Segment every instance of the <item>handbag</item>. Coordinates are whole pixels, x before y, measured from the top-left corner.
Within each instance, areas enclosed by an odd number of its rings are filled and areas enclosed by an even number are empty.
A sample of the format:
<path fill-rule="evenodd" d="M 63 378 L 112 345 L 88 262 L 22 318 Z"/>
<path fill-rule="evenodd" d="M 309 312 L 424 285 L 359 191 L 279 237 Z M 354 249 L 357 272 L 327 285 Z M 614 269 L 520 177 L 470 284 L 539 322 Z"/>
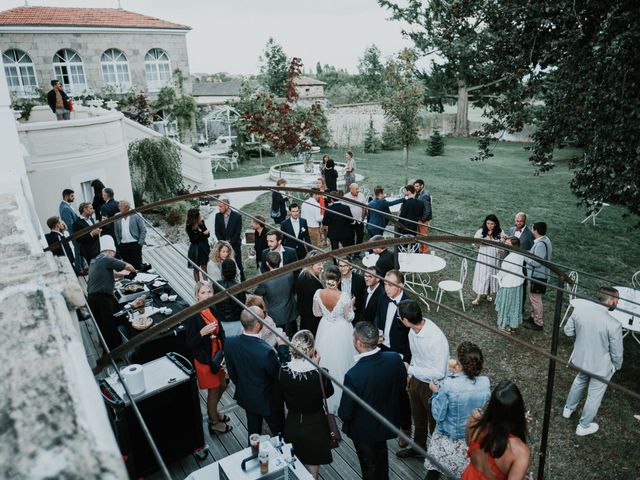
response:
<path fill-rule="evenodd" d="M 319 378 L 323 400 L 323 408 L 326 416 L 330 434 L 329 439 L 330 448 L 334 449 L 339 447 L 342 437 L 334 414 L 329 413 L 324 386 L 324 380 L 323 376 L 319 371 Z"/>
<path fill-rule="evenodd" d="M 546 285 L 539 282 L 543 282 L 547 281 L 544 279 L 540 279 L 536 280 L 537 279 L 533 278 L 531 280 L 531 285 L 530 289 L 531 293 L 538 294 L 545 294 L 546 292 Z"/>
<path fill-rule="evenodd" d="M 213 373 L 218 373 L 222 367 L 223 359 L 224 361 L 224 356 L 223 351 L 218 338 L 216 340 L 218 345 L 218 349 L 216 353 L 212 356 L 209 362 L 210 368 Z"/>

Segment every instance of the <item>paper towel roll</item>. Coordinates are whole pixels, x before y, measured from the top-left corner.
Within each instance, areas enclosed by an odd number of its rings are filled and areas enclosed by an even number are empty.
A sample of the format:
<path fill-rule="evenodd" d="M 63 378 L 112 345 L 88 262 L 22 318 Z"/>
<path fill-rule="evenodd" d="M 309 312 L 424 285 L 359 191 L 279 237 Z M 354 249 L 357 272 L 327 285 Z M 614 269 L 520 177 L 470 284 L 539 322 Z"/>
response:
<path fill-rule="evenodd" d="M 128 389 L 132 395 L 138 394 L 142 393 L 145 389 L 145 384 L 144 377 L 143 366 L 138 364 L 133 364 L 128 366 L 121 369 L 121 374 Z"/>

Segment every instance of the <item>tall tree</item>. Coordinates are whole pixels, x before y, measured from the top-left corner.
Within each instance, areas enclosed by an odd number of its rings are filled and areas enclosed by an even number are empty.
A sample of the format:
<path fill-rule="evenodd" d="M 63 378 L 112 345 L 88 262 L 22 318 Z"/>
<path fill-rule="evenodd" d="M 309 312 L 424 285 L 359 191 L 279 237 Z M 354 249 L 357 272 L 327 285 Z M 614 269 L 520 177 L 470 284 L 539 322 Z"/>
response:
<path fill-rule="evenodd" d="M 414 50 L 406 49 L 398 54 L 396 58 L 389 59 L 385 66 L 385 90 L 382 102 L 385 115 L 397 125 L 400 142 L 404 149 L 405 157 L 405 184 L 408 180 L 409 147 L 418 140 L 419 112 L 423 104 L 424 88 L 422 83 L 415 75 L 415 67 L 416 55 Z"/>
<path fill-rule="evenodd" d="M 420 73 L 426 88 L 425 102 L 431 109 L 442 111 L 442 104 L 455 100 L 457 104 L 455 135 L 469 135 L 468 118 L 469 101 L 480 107 L 484 106 L 485 100 L 496 93 L 498 85 L 509 79 L 517 79 L 514 71 L 496 78 L 490 75 L 492 71 L 487 60 L 492 48 L 493 32 L 487 29 L 484 22 L 485 10 L 494 7 L 500 1 L 472 0 L 457 1 L 443 0 L 407 0 L 400 3 L 390 0 L 378 0 L 379 5 L 392 11 L 392 19 L 408 24 L 402 33 L 411 39 L 420 54 L 431 58 L 429 70 Z"/>
<path fill-rule="evenodd" d="M 374 44 L 366 48 L 364 52 L 363 57 L 359 59 L 358 70 L 360 83 L 373 97 L 377 97 L 383 87 L 383 76 L 384 66 L 381 61 L 381 53 L 378 47 Z"/>
<path fill-rule="evenodd" d="M 279 97 L 284 97 L 287 80 L 287 75 L 289 62 L 283 48 L 274 39 L 270 37 L 267 42 L 263 54 L 260 58 L 261 63 L 260 72 L 261 80 L 269 92 Z"/>

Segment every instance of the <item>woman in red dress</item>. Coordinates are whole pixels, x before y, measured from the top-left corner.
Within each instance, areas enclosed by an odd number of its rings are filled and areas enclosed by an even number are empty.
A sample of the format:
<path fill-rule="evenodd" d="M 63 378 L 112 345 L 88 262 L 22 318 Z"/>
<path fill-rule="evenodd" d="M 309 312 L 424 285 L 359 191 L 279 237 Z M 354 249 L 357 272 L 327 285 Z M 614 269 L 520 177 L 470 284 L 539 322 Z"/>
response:
<path fill-rule="evenodd" d="M 523 399 L 517 386 L 512 381 L 503 381 L 495 387 L 488 404 L 483 412 L 477 409 L 470 415 L 467 425 L 466 439 L 469 447 L 468 452 L 470 463 L 463 473 L 461 480 L 521 480 L 525 478 L 530 460 L 530 450 L 526 443 L 526 419 Z"/>
<path fill-rule="evenodd" d="M 216 318 L 215 311 L 212 307 L 204 310 L 186 321 L 187 346 L 193 354 L 196 373 L 199 388 L 208 390 L 207 400 L 208 426 L 210 433 L 226 433 L 232 431 L 232 426 L 228 425 L 229 417 L 218 412 L 218 404 L 226 388 L 226 373 L 220 364 L 212 366 L 212 361 L 216 353 L 223 350 L 225 338 L 225 333 L 221 323 Z M 196 301 L 200 302 L 214 295 L 211 283 L 204 281 L 200 281 L 196 284 L 195 293 Z"/>

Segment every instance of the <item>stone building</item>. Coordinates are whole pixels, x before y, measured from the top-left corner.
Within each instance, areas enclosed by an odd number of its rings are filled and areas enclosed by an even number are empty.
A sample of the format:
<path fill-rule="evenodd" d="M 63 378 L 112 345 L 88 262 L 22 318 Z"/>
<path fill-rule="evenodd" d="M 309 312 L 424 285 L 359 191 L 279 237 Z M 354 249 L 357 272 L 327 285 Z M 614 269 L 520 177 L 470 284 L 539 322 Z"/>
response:
<path fill-rule="evenodd" d="M 63 82 L 66 91 L 72 95 L 112 90 L 118 93 L 143 90 L 153 95 L 164 86 L 172 84 L 172 72 L 179 68 L 187 78 L 189 69 L 186 40 L 190 27 L 121 9 L 40 7 L 19 7 L 0 12 L 0 48 L 10 94 L 21 97 L 34 96 L 37 87 L 46 91 L 50 90 L 50 81 L 55 78 Z M 191 91 L 187 83 L 186 90 Z"/>

